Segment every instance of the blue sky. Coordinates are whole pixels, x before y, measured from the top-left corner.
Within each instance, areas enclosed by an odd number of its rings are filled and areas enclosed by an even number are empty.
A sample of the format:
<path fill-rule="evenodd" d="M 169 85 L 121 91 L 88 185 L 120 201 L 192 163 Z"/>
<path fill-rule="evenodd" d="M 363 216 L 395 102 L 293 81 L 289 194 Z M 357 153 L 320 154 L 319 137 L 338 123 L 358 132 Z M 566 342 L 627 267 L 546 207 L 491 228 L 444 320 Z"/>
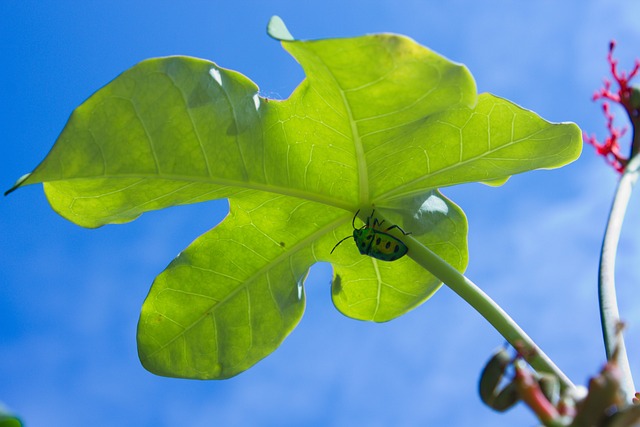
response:
<path fill-rule="evenodd" d="M 133 223 L 87 231 L 62 219 L 49 208 L 40 186 L 30 186 L 0 201 L 0 399 L 26 420 L 28 426 L 301 426 L 446 426 L 537 425 L 522 406 L 500 416 L 481 405 L 476 391 L 479 372 L 493 349 L 504 340 L 462 300 L 445 288 L 417 309 L 390 323 L 374 324 L 348 319 L 335 310 L 330 299 L 330 266 L 316 265 L 306 284 L 307 310 L 300 324 L 277 351 L 250 370 L 230 380 L 202 382 L 157 377 L 143 370 L 136 356 L 135 333 L 140 307 L 155 276 L 190 242 L 226 216 L 225 200 L 145 214 Z M 621 66 L 629 69 L 640 54 L 640 4 L 630 1 L 586 0 L 521 2 L 433 1 L 227 1 L 46 2 L 6 0 L 0 3 L 1 64 L 0 95 L 4 108 L 0 125 L 0 183 L 5 189 L 44 158 L 74 108 L 121 72 L 148 57 L 178 54 L 202 57 L 243 73 L 259 85 L 264 96 L 285 98 L 303 78 L 302 70 L 264 30 L 271 14 L 281 15 L 294 35 L 306 39 L 390 32 L 405 34 L 451 59 L 468 65 L 480 90 L 503 96 L 553 121 L 573 121 L 590 133 L 605 134 L 600 108 L 589 99 L 608 71 L 605 59 L 609 39 L 616 39 Z M 470 264 L 466 274 L 504 307 L 576 383 L 582 383 L 604 363 L 597 310 L 596 279 L 600 242 L 617 176 L 586 146 L 582 158 L 566 168 L 515 176 L 504 187 L 492 188 L 476 184 L 443 190 L 466 211 L 469 221 Z M 640 372 L 640 311 L 634 286 L 640 279 L 637 267 L 640 255 L 639 200 L 632 200 L 618 259 L 619 295 L 623 316 L 628 322 L 628 343 L 633 371 Z"/>

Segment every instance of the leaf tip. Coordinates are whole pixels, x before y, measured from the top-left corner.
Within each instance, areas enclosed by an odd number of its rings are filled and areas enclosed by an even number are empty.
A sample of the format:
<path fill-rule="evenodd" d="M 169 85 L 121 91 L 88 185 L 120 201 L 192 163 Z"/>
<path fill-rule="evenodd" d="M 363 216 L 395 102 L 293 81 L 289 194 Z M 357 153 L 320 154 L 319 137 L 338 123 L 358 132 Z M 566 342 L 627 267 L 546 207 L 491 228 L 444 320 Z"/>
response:
<path fill-rule="evenodd" d="M 295 40 L 294 38 L 287 28 L 283 20 L 279 16 L 275 15 L 271 17 L 267 26 L 267 31 L 268 35 L 276 40 L 281 41 L 291 41 Z"/>
<path fill-rule="evenodd" d="M 27 178 L 32 174 L 28 173 L 19 178 L 11 188 L 4 192 L 4 196 L 8 195 L 20 187 L 27 179 Z"/>

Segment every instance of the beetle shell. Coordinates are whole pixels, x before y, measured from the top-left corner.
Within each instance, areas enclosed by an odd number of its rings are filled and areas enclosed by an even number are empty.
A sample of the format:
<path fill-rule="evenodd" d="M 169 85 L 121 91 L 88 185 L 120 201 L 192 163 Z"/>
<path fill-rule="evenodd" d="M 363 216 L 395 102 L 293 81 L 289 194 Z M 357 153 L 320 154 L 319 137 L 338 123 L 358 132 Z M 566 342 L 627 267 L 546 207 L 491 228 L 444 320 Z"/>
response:
<path fill-rule="evenodd" d="M 383 230 L 379 228 L 384 221 L 380 222 L 373 216 L 374 212 L 368 217 L 365 225 L 360 228 L 355 228 L 355 217 L 357 217 L 358 211 L 354 217 L 352 224 L 354 228 L 353 237 L 360 254 L 369 256 L 384 261 L 394 261 L 405 255 L 408 251 L 407 246 L 399 239 L 386 232 L 391 229 L 396 228 L 406 235 L 411 234 L 405 232 L 398 225 L 393 225 Z M 341 243 L 352 236 L 348 236 L 337 243 L 331 252 Z"/>
<path fill-rule="evenodd" d="M 359 250 L 362 255 L 367 255 L 385 261 L 393 261 L 398 259 L 405 255 L 408 251 L 407 247 L 402 241 L 391 235 L 382 231 L 371 228 L 354 229 L 353 237 Z"/>

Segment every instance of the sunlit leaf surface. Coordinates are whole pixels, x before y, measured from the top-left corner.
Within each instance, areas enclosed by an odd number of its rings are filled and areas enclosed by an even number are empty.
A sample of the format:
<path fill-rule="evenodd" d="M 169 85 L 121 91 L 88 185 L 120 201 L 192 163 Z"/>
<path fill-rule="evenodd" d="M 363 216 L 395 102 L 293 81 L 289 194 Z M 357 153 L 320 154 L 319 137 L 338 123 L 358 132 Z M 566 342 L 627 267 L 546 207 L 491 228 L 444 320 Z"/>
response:
<path fill-rule="evenodd" d="M 223 222 L 194 241 L 156 279 L 143 306 L 138 329 L 139 356 L 146 369 L 161 375 L 194 378 L 227 378 L 242 372 L 273 351 L 299 322 L 305 306 L 304 280 L 311 264 L 326 260 L 334 265 L 332 293 L 335 306 L 348 317 L 379 322 L 391 320 L 425 301 L 442 283 L 407 256 L 391 263 L 360 255 L 351 238 L 330 253 L 337 241 L 352 234 L 354 213 L 361 210 L 354 226 L 360 227 L 375 207 L 375 217 L 412 233 L 399 238 L 416 239 L 462 272 L 467 265 L 467 225 L 463 212 L 437 188 L 477 181 L 499 186 L 511 175 L 534 169 L 559 167 L 577 158 L 581 148 L 580 132 L 574 124 L 550 124 L 531 112 L 490 94 L 477 95 L 474 81 L 466 68 L 451 62 L 404 36 L 386 35 L 307 41 L 289 40 L 287 28 L 272 21 L 272 33 L 302 66 L 307 77 L 286 101 L 261 97 L 255 84 L 241 74 L 196 58 L 174 57 L 146 60 L 120 75 L 75 110 L 51 152 L 37 168 L 14 186 L 43 182 L 51 206 L 67 219 L 86 227 L 130 221 L 146 211 L 228 197 L 231 211 Z"/>

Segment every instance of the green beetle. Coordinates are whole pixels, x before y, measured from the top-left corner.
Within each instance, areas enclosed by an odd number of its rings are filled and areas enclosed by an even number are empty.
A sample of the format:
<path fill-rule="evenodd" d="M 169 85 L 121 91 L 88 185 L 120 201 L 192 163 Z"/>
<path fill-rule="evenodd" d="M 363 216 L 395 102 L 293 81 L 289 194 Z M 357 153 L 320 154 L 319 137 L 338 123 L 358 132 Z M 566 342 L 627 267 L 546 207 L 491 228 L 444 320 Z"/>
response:
<path fill-rule="evenodd" d="M 353 236 L 353 238 L 361 254 L 370 256 L 383 261 L 394 261 L 405 255 L 408 251 L 407 246 L 400 240 L 387 232 L 392 229 L 397 228 L 405 235 L 411 234 L 404 231 L 397 225 L 393 225 L 383 230 L 379 228 L 384 224 L 384 220 L 380 222 L 374 216 L 375 209 L 367 219 L 366 224 L 359 228 L 355 228 L 355 219 L 359 213 L 359 209 L 354 216 L 352 223 L 354 230 L 352 236 L 348 236 L 339 241 L 332 250 L 332 254 L 339 244 Z"/>

